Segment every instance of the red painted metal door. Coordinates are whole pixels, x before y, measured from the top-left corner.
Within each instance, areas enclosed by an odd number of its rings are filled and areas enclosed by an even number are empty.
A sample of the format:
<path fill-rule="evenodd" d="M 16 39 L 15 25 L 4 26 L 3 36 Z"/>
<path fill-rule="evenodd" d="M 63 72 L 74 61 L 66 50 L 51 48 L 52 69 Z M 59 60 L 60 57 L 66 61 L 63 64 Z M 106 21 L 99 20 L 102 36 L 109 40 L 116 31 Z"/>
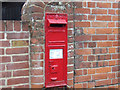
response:
<path fill-rule="evenodd" d="M 67 14 L 60 14 L 46 13 L 45 20 L 45 87 L 52 87 L 59 86 L 63 86 L 67 85 Z"/>

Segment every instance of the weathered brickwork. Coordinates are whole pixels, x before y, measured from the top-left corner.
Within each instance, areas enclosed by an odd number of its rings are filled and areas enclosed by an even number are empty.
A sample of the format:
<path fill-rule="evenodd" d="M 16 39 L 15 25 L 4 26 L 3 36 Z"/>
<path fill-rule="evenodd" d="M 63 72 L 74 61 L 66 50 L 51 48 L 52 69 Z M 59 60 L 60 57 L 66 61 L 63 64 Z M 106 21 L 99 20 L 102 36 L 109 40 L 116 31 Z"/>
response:
<path fill-rule="evenodd" d="M 44 22 L 45 12 L 50 12 L 55 13 L 59 12 L 60 13 L 65 13 L 65 11 L 68 15 L 68 85 L 69 87 L 73 87 L 73 83 L 74 65 L 74 33 L 73 10 L 73 3 L 68 3 L 62 4 L 62 5 L 57 2 L 58 3 L 50 3 L 34 2 L 30 2 L 28 7 L 26 7 L 23 8 L 24 15 L 22 17 L 23 20 L 30 20 L 31 17 L 32 19 L 32 21 L 30 21 L 31 27 L 30 35 L 31 37 L 31 45 L 30 43 L 31 49 L 31 81 L 31 88 L 40 88 L 44 87 L 45 82 L 45 76 L 44 72 L 45 72 L 44 66 L 45 62 L 45 39 Z M 27 16 L 28 12 L 32 15 Z M 25 8 L 25 12 L 24 9 L 24 8 Z M 56 7 L 57 6 L 59 7 Z"/>
<path fill-rule="evenodd" d="M 119 20 L 118 19 L 118 3 L 116 2 L 78 2 L 76 3 L 75 1 L 75 9 L 74 7 L 75 13 L 75 80 L 74 84 L 75 88 L 83 88 L 106 87 L 118 87 L 119 79 L 119 54 L 119 32 L 118 25 L 117 25 Z"/>
<path fill-rule="evenodd" d="M 28 88 L 29 86 L 29 32 L 27 27 L 26 29 L 24 25 L 27 25 L 28 28 L 27 22 L 15 21 L 0 21 L 0 26 L 3 26 L 0 29 L 0 38 L 1 36 L 0 43 L 0 88 L 14 88 L 23 87 Z"/>
<path fill-rule="evenodd" d="M 120 48 L 119 41 L 119 18 L 118 13 L 119 15 L 118 7 L 119 9 L 119 4 L 117 0 L 96 1 L 88 2 L 90 1 L 78 2 L 60 2 L 62 3 L 54 2 L 44 2 L 40 0 L 36 1 L 29 0 L 25 4 L 22 10 L 22 21 L 1 21 L 2 25 L 0 28 L 0 67 L 0 73 L 2 73 L 0 77 L 0 87 L 15 88 L 44 88 L 45 84 L 45 36 L 44 21 L 46 12 L 55 13 L 68 13 L 68 60 L 67 71 L 68 83 L 67 87 L 70 88 L 118 88 L 120 83 L 119 74 L 120 63 L 119 58 L 120 53 L 119 52 Z"/>

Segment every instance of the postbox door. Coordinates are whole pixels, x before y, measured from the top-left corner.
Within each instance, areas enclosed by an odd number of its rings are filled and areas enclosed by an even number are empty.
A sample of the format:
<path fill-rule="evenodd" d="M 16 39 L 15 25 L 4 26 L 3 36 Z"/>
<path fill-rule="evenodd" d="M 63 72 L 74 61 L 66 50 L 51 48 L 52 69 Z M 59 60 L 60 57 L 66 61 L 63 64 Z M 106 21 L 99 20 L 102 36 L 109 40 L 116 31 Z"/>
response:
<path fill-rule="evenodd" d="M 65 47 L 64 46 L 60 47 L 62 46 L 58 47 L 60 46 L 54 47 L 56 46 L 52 47 L 49 47 L 47 55 L 48 55 L 47 60 L 48 58 L 48 66 L 47 70 L 48 68 L 48 73 L 46 75 L 49 77 L 45 79 L 47 79 L 47 87 L 58 86 L 62 86 L 66 85 L 67 80 L 66 82 L 67 75 L 66 77 L 67 73 L 66 66 L 67 61 L 66 63 L 65 52 Z"/>

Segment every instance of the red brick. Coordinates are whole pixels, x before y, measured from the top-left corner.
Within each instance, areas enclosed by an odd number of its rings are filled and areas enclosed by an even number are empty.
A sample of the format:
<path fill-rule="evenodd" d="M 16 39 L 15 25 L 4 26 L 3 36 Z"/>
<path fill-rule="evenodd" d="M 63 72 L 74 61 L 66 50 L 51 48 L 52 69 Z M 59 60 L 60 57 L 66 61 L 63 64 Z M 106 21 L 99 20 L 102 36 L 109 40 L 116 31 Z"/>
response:
<path fill-rule="evenodd" d="M 72 66 L 68 66 L 67 68 L 67 72 L 69 72 L 73 71 L 74 67 Z"/>
<path fill-rule="evenodd" d="M 107 25 L 107 22 L 92 22 L 92 27 L 107 27 L 108 23 Z"/>
<path fill-rule="evenodd" d="M 0 64 L 0 71 L 4 71 L 5 69 L 5 65 L 4 64 Z"/>
<path fill-rule="evenodd" d="M 15 21 L 14 24 L 14 30 L 17 31 L 21 31 L 21 22 L 19 21 Z"/>
<path fill-rule="evenodd" d="M 13 71 L 13 77 L 22 76 L 29 76 L 29 70 L 21 70 L 17 71 Z"/>
<path fill-rule="evenodd" d="M 43 61 L 32 61 L 32 67 L 35 67 L 33 68 L 38 67 L 43 67 Z"/>
<path fill-rule="evenodd" d="M 73 73 L 68 73 L 67 75 L 67 79 L 72 79 L 73 77 Z"/>
<path fill-rule="evenodd" d="M 13 21 L 7 21 L 6 24 L 6 31 L 13 31 Z"/>
<path fill-rule="evenodd" d="M 111 84 L 111 80 L 104 80 L 100 81 L 96 81 L 96 86 L 109 85 Z"/>
<path fill-rule="evenodd" d="M 90 9 L 84 8 L 76 8 L 75 11 L 75 13 L 88 14 L 90 14 Z"/>
<path fill-rule="evenodd" d="M 115 10 L 111 9 L 109 9 L 108 12 L 108 14 L 115 14 Z"/>
<path fill-rule="evenodd" d="M 83 62 L 77 65 L 79 65 L 79 68 L 91 68 L 91 62 Z"/>
<path fill-rule="evenodd" d="M 31 83 L 43 83 L 44 82 L 43 77 L 32 77 L 31 79 Z"/>
<path fill-rule="evenodd" d="M 111 16 L 96 16 L 96 20 L 103 21 L 111 21 Z"/>
<path fill-rule="evenodd" d="M 84 43 L 78 42 L 76 42 L 76 48 L 83 48 Z"/>
<path fill-rule="evenodd" d="M 88 2 L 88 7 L 95 7 L 95 2 Z"/>
<path fill-rule="evenodd" d="M 118 8 L 118 4 L 120 3 L 113 3 L 113 8 Z"/>
<path fill-rule="evenodd" d="M 119 14 L 119 10 L 117 10 L 115 11 L 117 15 Z M 119 16 L 118 15 L 118 17 L 119 17 Z"/>
<path fill-rule="evenodd" d="M 95 87 L 95 82 L 88 82 L 88 88 L 92 88 Z"/>
<path fill-rule="evenodd" d="M 115 35 L 108 35 L 108 40 L 115 40 Z"/>
<path fill-rule="evenodd" d="M 4 49 L 0 48 L 0 55 L 3 55 L 4 53 Z"/>
<path fill-rule="evenodd" d="M 5 26 L 6 26 L 4 21 L 0 21 L 0 31 L 5 31 Z"/>
<path fill-rule="evenodd" d="M 28 48 L 8 48 L 10 49 L 6 49 L 6 54 L 17 54 L 28 53 Z"/>
<path fill-rule="evenodd" d="M 73 22 L 68 22 L 68 28 L 73 28 Z"/>
<path fill-rule="evenodd" d="M 68 57 L 73 57 L 74 55 L 74 51 L 69 51 L 68 53 Z"/>
<path fill-rule="evenodd" d="M 112 54 L 112 59 L 118 59 L 119 55 L 120 54 Z"/>
<path fill-rule="evenodd" d="M 27 33 L 7 33 L 7 39 L 28 39 L 29 38 L 29 34 Z"/>
<path fill-rule="evenodd" d="M 93 54 L 100 54 L 101 53 L 101 49 L 97 48 L 95 49 L 93 49 Z"/>
<path fill-rule="evenodd" d="M 119 34 L 115 36 L 118 38 L 115 40 L 120 40 L 120 35 Z M 118 43 L 119 43 L 119 42 L 118 41 Z"/>
<path fill-rule="evenodd" d="M 83 88 L 88 88 L 88 83 L 83 83 Z"/>
<path fill-rule="evenodd" d="M 43 52 L 43 46 L 31 46 L 31 52 Z"/>
<path fill-rule="evenodd" d="M 107 40 L 107 35 L 93 35 L 92 38 L 93 41 L 100 40 Z"/>
<path fill-rule="evenodd" d="M 75 20 L 87 20 L 87 15 L 75 15 Z"/>
<path fill-rule="evenodd" d="M 119 70 L 120 66 L 116 66 L 112 67 L 112 72 L 120 71 Z"/>
<path fill-rule="evenodd" d="M 39 69 L 32 69 L 31 72 L 32 75 L 43 75 L 43 70 Z"/>
<path fill-rule="evenodd" d="M 102 8 L 111 8 L 111 3 L 97 3 L 97 7 Z"/>
<path fill-rule="evenodd" d="M 7 70 L 11 70 L 22 69 L 29 68 L 28 62 L 23 62 L 25 63 L 15 63 L 5 65 L 7 66 Z"/>
<path fill-rule="evenodd" d="M 72 88 L 73 83 L 73 79 L 71 80 L 67 80 L 67 85 L 71 87 L 72 89 L 73 87 Z"/>
<path fill-rule="evenodd" d="M 118 22 L 114 22 L 116 23 L 116 27 L 119 27 L 119 23 Z"/>
<path fill-rule="evenodd" d="M 87 73 L 87 69 L 83 69 L 83 75 L 86 75 Z"/>
<path fill-rule="evenodd" d="M 0 39 L 4 39 L 4 33 L 0 33 Z"/>
<path fill-rule="evenodd" d="M 31 38 L 31 44 L 43 44 L 44 40 L 43 37 L 38 37 L 40 38 Z M 70 41 L 68 37 L 69 43 L 71 41 L 72 42 L 71 38 L 70 37 Z"/>
<path fill-rule="evenodd" d="M 88 45 L 88 47 L 92 47 L 90 48 L 95 47 L 96 47 L 96 42 L 89 42 Z"/>
<path fill-rule="evenodd" d="M 75 77 L 75 81 L 76 83 L 79 82 L 91 81 L 91 76 L 89 75 L 85 76 L 83 76 Z"/>
<path fill-rule="evenodd" d="M 115 53 L 115 49 L 117 48 L 112 48 L 114 47 L 110 48 L 109 49 L 109 53 Z"/>
<path fill-rule="evenodd" d="M 114 21 L 118 21 L 118 18 L 120 17 L 116 16 L 112 16 L 112 20 Z"/>
<path fill-rule="evenodd" d="M 113 46 L 119 46 L 119 42 L 117 41 L 113 41 Z"/>
<path fill-rule="evenodd" d="M 112 34 L 112 29 L 110 28 L 104 28 L 100 29 L 96 29 L 96 34 Z"/>
<path fill-rule="evenodd" d="M 88 28 L 88 34 L 95 34 L 95 28 Z"/>
<path fill-rule="evenodd" d="M 9 41 L 0 41 L 0 47 L 9 47 L 10 45 Z"/>
<path fill-rule="evenodd" d="M 82 83 L 78 84 L 75 83 L 74 88 L 83 88 L 83 84 Z"/>
<path fill-rule="evenodd" d="M 119 80 L 117 79 L 112 79 L 112 84 L 118 84 L 119 82 Z"/>
<path fill-rule="evenodd" d="M 86 2 L 82 2 L 82 6 L 85 7 L 86 7 Z"/>
<path fill-rule="evenodd" d="M 88 61 L 95 61 L 95 56 L 94 55 L 90 55 L 89 57 L 88 55 Z"/>
<path fill-rule="evenodd" d="M 26 61 L 30 60 L 29 59 L 29 56 L 27 55 L 23 55 L 19 56 L 13 56 L 12 59 L 13 57 L 13 62 Z"/>
<path fill-rule="evenodd" d="M 114 78 L 115 78 L 115 73 L 108 73 L 108 77 L 109 79 Z"/>
<path fill-rule="evenodd" d="M 22 22 L 22 31 L 29 31 L 28 26 L 29 26 L 28 22 Z"/>
<path fill-rule="evenodd" d="M 92 79 L 94 80 L 107 79 L 107 74 L 95 74 L 97 75 L 92 75 Z"/>
<path fill-rule="evenodd" d="M 95 15 L 88 15 L 88 20 L 95 20 Z"/>
<path fill-rule="evenodd" d="M 25 83 L 29 83 L 29 78 L 11 78 L 13 79 L 8 79 L 7 81 L 7 85 L 13 85 Z"/>
<path fill-rule="evenodd" d="M 4 80 L 0 80 L 0 86 L 4 86 L 5 84 L 5 80 L 3 79 Z M 0 89 L 2 90 L 1 87 Z"/>
<path fill-rule="evenodd" d="M 112 42 L 97 42 L 97 47 L 112 47 Z"/>
<path fill-rule="evenodd" d="M 88 69 L 88 74 L 95 74 L 95 69 L 94 68 L 92 69 Z"/>
<path fill-rule="evenodd" d="M 102 68 L 97 68 L 96 71 L 96 73 L 106 73 L 111 72 L 111 67 L 100 67 Z"/>
<path fill-rule="evenodd" d="M 9 56 L 0 56 L 0 63 L 4 63 L 11 62 L 11 57 Z"/>
<path fill-rule="evenodd" d="M 92 9 L 92 14 L 107 14 L 107 10 L 103 9 Z"/>
<path fill-rule="evenodd" d="M 75 50 L 76 54 L 78 55 L 82 55 L 91 54 L 91 49 L 77 49 L 79 50 Z"/>
<path fill-rule="evenodd" d="M 113 28 L 113 34 L 119 34 L 119 29 L 117 28 Z"/>
<path fill-rule="evenodd" d="M 101 51 L 101 53 L 107 53 L 107 48 L 102 48 Z"/>
<path fill-rule="evenodd" d="M 84 48 L 87 48 L 88 43 L 86 42 L 84 42 Z"/>
<path fill-rule="evenodd" d="M 82 75 L 82 70 L 75 70 L 75 76 L 77 76 Z"/>
<path fill-rule="evenodd" d="M 74 2 L 74 5 L 79 8 L 82 7 L 82 3 L 84 2 Z"/>
<path fill-rule="evenodd" d="M 75 37 L 75 41 L 88 41 L 89 40 L 90 42 L 91 38 L 91 35 L 80 35 Z"/>
<path fill-rule="evenodd" d="M 11 77 L 11 72 L 0 72 L 0 78 L 7 78 Z"/>
<path fill-rule="evenodd" d="M 39 55 L 37 52 L 36 54 L 32 54 L 31 57 L 31 59 L 36 60 L 44 59 L 43 58 L 43 53 L 39 53 Z"/>
<path fill-rule="evenodd" d="M 75 27 L 90 27 L 90 22 L 75 22 Z"/>
<path fill-rule="evenodd" d="M 43 88 L 43 84 L 32 84 L 31 87 L 35 89 L 36 87 L 36 89 L 41 88 Z"/>

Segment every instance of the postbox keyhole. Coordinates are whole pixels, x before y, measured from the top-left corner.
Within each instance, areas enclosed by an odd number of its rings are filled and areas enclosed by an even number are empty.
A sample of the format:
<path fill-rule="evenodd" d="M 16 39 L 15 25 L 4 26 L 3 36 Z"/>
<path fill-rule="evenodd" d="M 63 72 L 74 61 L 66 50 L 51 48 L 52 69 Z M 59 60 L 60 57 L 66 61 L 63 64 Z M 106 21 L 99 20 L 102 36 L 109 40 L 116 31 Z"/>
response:
<path fill-rule="evenodd" d="M 51 68 L 54 70 L 54 67 Z"/>

